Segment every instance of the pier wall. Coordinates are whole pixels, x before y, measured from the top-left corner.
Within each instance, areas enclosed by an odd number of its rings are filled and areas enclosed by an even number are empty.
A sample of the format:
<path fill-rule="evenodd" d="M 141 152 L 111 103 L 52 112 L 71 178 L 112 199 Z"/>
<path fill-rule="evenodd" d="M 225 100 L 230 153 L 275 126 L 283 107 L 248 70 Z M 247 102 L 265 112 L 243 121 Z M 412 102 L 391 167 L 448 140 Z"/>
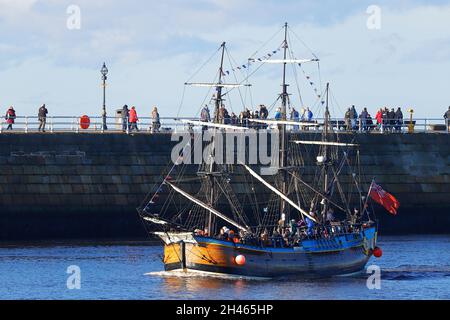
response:
<path fill-rule="evenodd" d="M 150 190 L 154 190 L 167 170 L 173 145 L 169 134 L 139 134 L 135 135 L 115 134 L 89 134 L 60 133 L 56 134 L 0 134 L 0 241 L 66 239 L 136 239 L 145 237 L 145 231 L 135 209 L 142 201 Z M 367 134 L 345 135 L 341 139 L 348 141 L 355 139 L 361 146 L 361 160 L 368 185 L 373 177 L 387 190 L 397 196 L 402 205 L 398 216 L 393 217 L 378 208 L 377 213 L 382 234 L 431 233 L 450 233 L 450 134 L 430 134 L 396 135 Z M 237 177 L 233 182 L 237 190 L 243 190 L 242 180 Z M 187 191 L 194 192 L 199 185 L 183 185 Z M 197 167 L 193 166 L 185 175 L 195 175 Z M 261 202 L 267 195 L 262 189 Z"/>

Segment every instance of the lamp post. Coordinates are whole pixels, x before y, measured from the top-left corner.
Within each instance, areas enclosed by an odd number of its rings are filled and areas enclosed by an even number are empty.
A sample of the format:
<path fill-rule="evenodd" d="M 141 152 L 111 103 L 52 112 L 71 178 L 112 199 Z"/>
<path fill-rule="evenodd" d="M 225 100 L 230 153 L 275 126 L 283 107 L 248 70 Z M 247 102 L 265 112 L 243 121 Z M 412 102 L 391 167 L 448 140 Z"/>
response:
<path fill-rule="evenodd" d="M 410 109 L 408 109 L 409 114 L 410 112 L 410 121 L 408 127 L 408 132 L 409 134 L 413 134 L 414 132 L 415 124 L 414 126 L 413 117 L 414 111 L 411 107 Z"/>
<path fill-rule="evenodd" d="M 106 102 L 106 83 L 108 71 L 108 68 L 106 67 L 106 63 L 104 63 L 102 68 L 101 71 L 103 83 L 103 105 L 102 118 L 103 122 L 102 126 L 102 130 L 107 130 L 107 121 Z"/>

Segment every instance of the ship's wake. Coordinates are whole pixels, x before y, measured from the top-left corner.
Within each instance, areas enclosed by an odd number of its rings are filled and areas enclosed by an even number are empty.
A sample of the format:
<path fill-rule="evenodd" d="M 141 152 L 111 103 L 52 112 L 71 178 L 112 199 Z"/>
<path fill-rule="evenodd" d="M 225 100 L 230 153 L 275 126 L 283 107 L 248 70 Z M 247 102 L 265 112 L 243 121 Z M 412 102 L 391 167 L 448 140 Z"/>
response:
<path fill-rule="evenodd" d="M 167 278 L 212 278 L 226 280 L 250 280 L 263 281 L 268 280 L 271 278 L 251 277 L 236 275 L 229 275 L 216 273 L 197 271 L 159 271 L 157 272 L 151 272 L 144 275 L 149 276 Z"/>
<path fill-rule="evenodd" d="M 382 279 L 387 280 L 417 280 L 417 279 L 450 277 L 450 266 L 441 266 L 419 265 L 403 265 L 393 268 L 386 268 L 381 270 L 382 274 Z"/>

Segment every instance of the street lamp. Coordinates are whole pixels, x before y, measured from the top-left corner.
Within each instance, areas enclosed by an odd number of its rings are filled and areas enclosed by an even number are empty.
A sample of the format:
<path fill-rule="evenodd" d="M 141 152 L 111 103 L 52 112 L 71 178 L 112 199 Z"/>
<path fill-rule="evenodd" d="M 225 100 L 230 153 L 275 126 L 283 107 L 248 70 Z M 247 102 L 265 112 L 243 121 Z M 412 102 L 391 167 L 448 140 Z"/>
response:
<path fill-rule="evenodd" d="M 106 102 L 106 83 L 108 71 L 108 68 L 106 67 L 106 63 L 104 63 L 102 68 L 101 71 L 103 83 L 103 110 L 102 115 L 103 123 L 102 128 L 103 130 L 107 130 L 107 121 Z"/>

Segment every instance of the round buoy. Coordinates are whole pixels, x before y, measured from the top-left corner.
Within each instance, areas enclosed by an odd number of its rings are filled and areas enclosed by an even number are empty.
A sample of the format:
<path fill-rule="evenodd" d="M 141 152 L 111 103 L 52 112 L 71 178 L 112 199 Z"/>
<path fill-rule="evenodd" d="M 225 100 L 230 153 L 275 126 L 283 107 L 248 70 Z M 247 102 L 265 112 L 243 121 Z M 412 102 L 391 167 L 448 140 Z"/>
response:
<path fill-rule="evenodd" d="M 383 254 L 383 252 L 381 248 L 377 247 L 373 250 L 373 253 L 374 257 L 379 258 L 381 258 Z"/>
<path fill-rule="evenodd" d="M 241 255 L 240 255 L 236 257 L 235 260 L 236 264 L 241 266 L 245 265 L 246 261 L 246 260 L 245 256 Z"/>
<path fill-rule="evenodd" d="M 85 115 L 80 118 L 80 125 L 81 129 L 87 130 L 90 126 L 90 118 L 86 115 Z"/>

